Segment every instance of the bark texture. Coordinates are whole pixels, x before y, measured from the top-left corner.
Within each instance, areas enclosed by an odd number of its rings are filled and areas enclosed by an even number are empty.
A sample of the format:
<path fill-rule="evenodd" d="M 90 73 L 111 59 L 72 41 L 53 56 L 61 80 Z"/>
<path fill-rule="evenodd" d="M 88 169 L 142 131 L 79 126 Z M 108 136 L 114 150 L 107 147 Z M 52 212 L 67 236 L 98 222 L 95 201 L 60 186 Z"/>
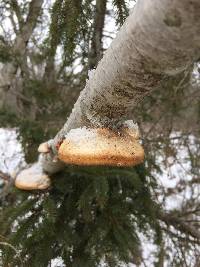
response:
<path fill-rule="evenodd" d="M 64 165 L 59 162 L 53 162 L 57 151 L 56 147 L 70 129 L 86 126 L 91 128 L 102 127 L 108 127 L 113 129 L 120 128 L 124 121 L 130 118 L 131 112 L 143 98 L 154 90 L 165 84 L 177 74 L 182 72 L 196 60 L 200 57 L 200 4 L 199 0 L 172 0 L 153 0 L 139 0 L 133 11 L 127 19 L 111 45 L 98 65 L 96 70 L 91 71 L 85 87 L 79 97 L 69 118 L 64 126 L 54 139 L 49 142 L 51 149 L 51 153 L 43 156 L 43 162 L 44 170 L 50 172 L 56 171 Z"/>

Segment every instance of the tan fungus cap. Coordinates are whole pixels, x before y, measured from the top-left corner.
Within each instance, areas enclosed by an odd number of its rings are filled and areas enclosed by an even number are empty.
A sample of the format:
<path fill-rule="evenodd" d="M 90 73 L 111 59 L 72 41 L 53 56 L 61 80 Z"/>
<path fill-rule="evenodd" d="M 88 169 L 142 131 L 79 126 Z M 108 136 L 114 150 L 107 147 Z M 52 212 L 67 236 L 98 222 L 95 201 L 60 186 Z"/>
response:
<path fill-rule="evenodd" d="M 60 146 L 58 152 L 58 156 L 60 160 L 68 164 L 83 165 L 97 165 L 120 166 L 134 166 L 143 162 L 144 160 L 144 151 L 138 140 L 139 136 L 137 132 L 133 129 L 124 128 L 120 133 L 116 133 L 108 129 L 103 128 L 93 129 L 88 129 L 84 127 L 79 129 L 74 129 L 69 132 L 63 142 Z"/>
<path fill-rule="evenodd" d="M 42 190 L 47 189 L 50 185 L 51 183 L 49 178 L 47 174 L 46 174 L 41 171 L 41 167 L 37 165 L 39 164 L 34 164 L 33 166 L 20 172 L 16 178 L 15 181 L 15 186 L 20 189 L 27 190 Z"/>

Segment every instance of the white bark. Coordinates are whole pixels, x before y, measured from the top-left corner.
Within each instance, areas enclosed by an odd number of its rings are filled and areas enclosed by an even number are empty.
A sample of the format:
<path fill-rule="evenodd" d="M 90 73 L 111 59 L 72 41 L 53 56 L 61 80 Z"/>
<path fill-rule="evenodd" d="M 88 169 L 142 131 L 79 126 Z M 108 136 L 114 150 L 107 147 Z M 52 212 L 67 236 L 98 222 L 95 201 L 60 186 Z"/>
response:
<path fill-rule="evenodd" d="M 113 129 L 120 128 L 124 121 L 130 118 L 131 112 L 143 98 L 157 88 L 162 87 L 169 79 L 182 72 L 200 56 L 200 0 L 153 0 L 139 0 L 130 16 L 128 18 L 115 39 L 99 64 L 96 70 L 92 71 L 84 89 L 81 93 L 68 120 L 64 126 L 54 139 L 49 142 L 51 152 L 43 155 L 43 166 L 44 170 L 50 173 L 56 172 L 64 166 L 60 161 L 55 162 L 55 158 L 57 151 L 56 146 L 63 138 L 66 133 L 71 129 L 85 126 L 93 128 L 100 127 L 108 127 Z"/>

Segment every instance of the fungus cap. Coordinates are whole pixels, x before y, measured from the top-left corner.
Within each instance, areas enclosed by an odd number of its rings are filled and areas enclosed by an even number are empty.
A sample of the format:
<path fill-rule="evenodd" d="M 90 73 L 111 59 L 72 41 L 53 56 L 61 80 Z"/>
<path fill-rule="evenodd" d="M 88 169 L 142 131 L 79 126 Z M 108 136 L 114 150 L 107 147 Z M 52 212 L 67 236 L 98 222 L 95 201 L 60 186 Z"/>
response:
<path fill-rule="evenodd" d="M 134 133 L 133 130 L 122 129 L 119 133 L 114 132 L 111 130 L 103 128 L 89 129 L 85 128 L 74 129 L 69 132 L 60 146 L 58 152 L 58 156 L 60 160 L 68 164 L 83 165 L 96 165 L 119 166 L 134 166 L 143 162 L 144 158 L 144 151 L 138 140 L 138 133 Z"/>
<path fill-rule="evenodd" d="M 51 184 L 48 175 L 43 172 L 42 171 L 40 166 L 37 165 L 39 164 L 34 164 L 33 166 L 27 169 L 21 171 L 17 176 L 15 180 L 15 186 L 20 189 L 27 190 L 42 190 L 47 189 L 50 185 Z"/>
<path fill-rule="evenodd" d="M 40 144 L 38 148 L 38 152 L 43 153 L 48 153 L 49 151 L 49 147 L 47 142 L 43 142 L 45 143 Z"/>

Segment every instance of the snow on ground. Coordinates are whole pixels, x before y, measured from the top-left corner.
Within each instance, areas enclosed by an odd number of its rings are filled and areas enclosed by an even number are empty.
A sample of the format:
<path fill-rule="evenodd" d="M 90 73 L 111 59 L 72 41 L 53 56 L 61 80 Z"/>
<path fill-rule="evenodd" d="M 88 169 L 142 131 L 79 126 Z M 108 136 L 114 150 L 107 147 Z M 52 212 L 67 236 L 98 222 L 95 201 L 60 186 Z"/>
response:
<path fill-rule="evenodd" d="M 17 131 L 17 129 L 6 129 L 0 128 L 0 170 L 3 172 L 11 174 L 11 173 L 16 172 L 18 171 L 20 167 L 25 166 L 25 162 L 23 150 Z"/>
<path fill-rule="evenodd" d="M 65 267 L 65 265 L 61 257 L 59 257 L 55 259 L 52 259 L 50 265 L 47 267 L 51 267 L 49 266 L 54 267 Z"/>
<path fill-rule="evenodd" d="M 188 137 L 187 146 L 184 142 L 184 138 L 181 138 L 181 133 L 175 131 L 170 137 L 170 145 L 173 147 L 175 155 L 167 157 L 164 153 L 163 150 L 157 151 L 156 163 L 158 164 L 162 171 L 162 175 L 155 171 L 154 171 L 153 175 L 157 180 L 161 188 L 165 191 L 173 191 L 179 185 L 184 182 L 189 182 L 195 177 L 199 177 L 199 169 L 194 174 L 194 169 L 190 160 L 191 155 L 198 155 L 200 152 L 200 148 L 197 141 L 194 136 L 191 135 Z M 164 203 L 167 210 L 176 209 L 181 208 L 185 201 L 186 201 L 192 197 L 194 198 L 195 196 L 198 198 L 200 194 L 200 186 L 196 185 L 194 189 L 188 184 L 181 192 L 173 194 L 169 194 L 164 200 L 161 194 L 159 200 Z"/>

